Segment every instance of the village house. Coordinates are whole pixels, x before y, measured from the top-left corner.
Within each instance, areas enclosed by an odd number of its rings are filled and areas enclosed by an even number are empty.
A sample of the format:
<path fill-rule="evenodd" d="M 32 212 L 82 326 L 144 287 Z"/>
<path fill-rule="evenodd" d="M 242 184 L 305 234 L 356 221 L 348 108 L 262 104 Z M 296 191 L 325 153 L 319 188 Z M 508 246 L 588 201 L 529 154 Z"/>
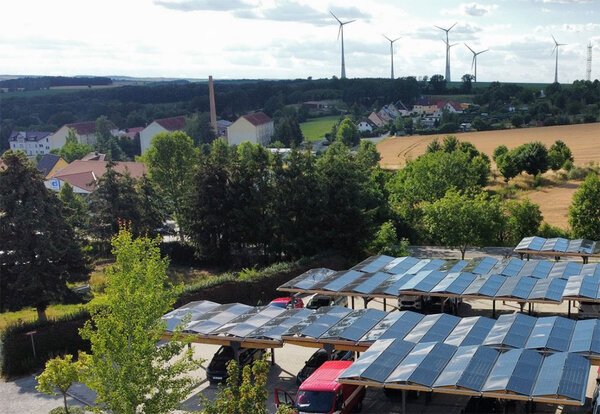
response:
<path fill-rule="evenodd" d="M 150 146 L 152 138 L 159 133 L 181 131 L 185 129 L 186 121 L 184 116 L 177 116 L 175 117 L 156 119 L 140 132 L 140 137 L 141 153 L 143 154 Z"/>
<path fill-rule="evenodd" d="M 38 131 L 13 131 L 9 137 L 8 142 L 9 140 L 10 149 L 14 151 L 19 150 L 23 151 L 30 157 L 34 157 L 40 154 L 42 155 L 49 154 L 51 149 L 53 149 L 51 140 L 50 139 L 52 132 Z"/>
<path fill-rule="evenodd" d="M 65 124 L 50 137 L 50 149 L 57 149 L 61 148 L 65 145 L 67 136 L 70 130 L 74 131 L 77 137 L 79 143 L 93 147 L 97 144 L 96 129 L 96 121 L 86 121 L 77 123 Z M 118 136 L 119 130 L 112 122 L 108 121 L 109 132 L 114 136 Z"/>
<path fill-rule="evenodd" d="M 45 180 L 47 179 L 59 171 L 63 169 L 68 165 L 67 161 L 60 156 L 55 154 L 45 154 L 38 162 L 36 167 L 42 174 Z"/>
<path fill-rule="evenodd" d="M 271 140 L 274 133 L 274 127 L 272 119 L 262 112 L 257 112 L 251 114 L 243 115 L 230 125 L 227 129 L 227 137 L 229 145 L 238 145 L 246 141 L 257 144 L 267 145 Z"/>

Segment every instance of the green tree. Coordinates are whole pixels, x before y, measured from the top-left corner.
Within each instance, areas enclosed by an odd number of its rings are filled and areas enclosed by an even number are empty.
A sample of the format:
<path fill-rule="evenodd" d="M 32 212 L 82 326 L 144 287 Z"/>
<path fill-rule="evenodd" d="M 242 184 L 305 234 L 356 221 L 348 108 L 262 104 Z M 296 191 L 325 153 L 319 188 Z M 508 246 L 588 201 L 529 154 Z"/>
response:
<path fill-rule="evenodd" d="M 525 199 L 521 202 L 515 201 L 507 201 L 504 206 L 507 215 L 506 222 L 506 230 L 507 236 L 504 241 L 508 244 L 514 246 L 525 237 L 537 235 L 541 224 L 543 220 L 539 205 L 532 203 L 529 199 Z"/>
<path fill-rule="evenodd" d="M 62 207 L 64 212 L 66 222 L 77 232 L 81 234 L 88 226 L 89 218 L 89 211 L 87 205 L 80 196 L 75 193 L 72 186 L 67 182 L 64 183 L 58 194 L 58 197 L 62 203 Z"/>
<path fill-rule="evenodd" d="M 174 213 L 175 219 L 180 225 L 180 237 L 183 241 L 182 226 L 179 222 L 184 202 L 193 173 L 193 169 L 197 159 L 197 153 L 192 139 L 183 132 L 178 131 L 171 133 L 161 133 L 154 136 L 148 149 L 142 157 L 147 167 L 151 179 L 157 186 L 164 196 L 169 211 Z"/>
<path fill-rule="evenodd" d="M 464 74 L 461 78 L 462 82 L 461 87 L 463 93 L 470 94 L 472 90 L 472 83 L 475 79 L 474 75 L 468 74 Z"/>
<path fill-rule="evenodd" d="M 116 257 L 114 265 L 107 270 L 106 299 L 104 306 L 93 310 L 91 318 L 80 331 L 81 336 L 91 342 L 91 354 L 85 383 L 96 392 L 98 409 L 124 414 L 147 413 L 166 413 L 175 410 L 197 383 L 187 373 L 199 367 L 199 361 L 194 361 L 191 348 L 186 348 L 187 341 L 181 337 L 181 326 L 175 330 L 171 339 L 161 346 L 157 346 L 167 327 L 160 317 L 170 310 L 177 297 L 176 290 L 169 284 L 166 272 L 168 261 L 160 256 L 158 241 L 145 238 L 133 239 L 131 233 L 123 228 L 112 241 L 113 251 Z"/>
<path fill-rule="evenodd" d="M 497 156 L 495 160 L 498 168 L 500 172 L 503 176 L 506 183 L 512 178 L 516 177 L 521 171 L 519 168 L 518 161 L 513 151 L 508 151 L 510 152 L 503 153 Z"/>
<path fill-rule="evenodd" d="M 69 163 L 82 158 L 89 153 L 93 151 L 93 148 L 87 145 L 79 143 L 76 132 L 72 129 L 69 129 L 66 137 L 66 141 L 64 145 L 59 149 L 54 149 L 50 152 L 61 156 Z"/>
<path fill-rule="evenodd" d="M 449 153 L 453 152 L 457 150 L 459 145 L 459 141 L 456 136 L 450 135 L 449 135 L 444 138 L 442 145 L 442 150 L 445 152 Z"/>
<path fill-rule="evenodd" d="M 356 125 L 350 118 L 345 118 L 340 124 L 335 135 L 336 141 L 338 141 L 349 147 L 353 147 L 358 145 L 360 141 L 360 134 Z"/>
<path fill-rule="evenodd" d="M 295 117 L 286 116 L 280 119 L 276 126 L 275 131 L 275 139 L 279 141 L 285 145 L 285 147 L 294 147 L 299 145 L 304 139 L 303 135 L 298 122 Z"/>
<path fill-rule="evenodd" d="M 40 173 L 28 160 L 24 153 L 9 150 L 1 157 L 7 169 L 0 171 L 0 239 L 2 243 L 0 266 L 0 311 L 20 309 L 29 306 L 35 306 L 40 320 L 46 320 L 46 308 L 51 302 L 62 300 L 69 292 L 67 282 L 71 283 L 86 280 L 89 274 L 89 268 L 73 230 L 65 220 L 61 203 L 54 193 L 46 189 Z"/>
<path fill-rule="evenodd" d="M 430 153 L 440 151 L 442 150 L 442 146 L 440 144 L 438 139 L 436 137 L 435 139 L 431 141 L 428 145 L 426 149 L 426 153 Z"/>
<path fill-rule="evenodd" d="M 185 132 L 193 141 L 196 146 L 203 144 L 209 144 L 217 138 L 216 133 L 210 123 L 210 114 L 205 112 L 203 113 L 197 113 L 186 119 L 185 128 Z"/>
<path fill-rule="evenodd" d="M 267 378 L 269 370 L 269 363 L 265 358 L 254 362 L 252 366 L 248 365 L 243 368 L 240 382 L 240 374 L 238 364 L 234 361 L 230 361 L 227 367 L 228 375 L 226 385 L 217 395 L 214 401 L 210 401 L 207 397 L 201 396 L 202 411 L 207 414 L 266 414 L 268 411 L 266 405 L 268 395 L 267 384 Z"/>
<path fill-rule="evenodd" d="M 157 190 L 155 184 L 146 176 L 144 176 L 135 183 L 135 188 L 138 200 L 137 207 L 139 219 L 135 226 L 139 234 L 151 237 L 157 236 L 157 229 L 162 226 L 166 219 L 166 206 L 163 198 Z"/>
<path fill-rule="evenodd" d="M 524 119 L 522 115 L 518 114 L 516 114 L 511 117 L 511 121 L 512 125 L 516 128 L 518 128 L 522 127 L 524 123 Z"/>
<path fill-rule="evenodd" d="M 427 203 L 423 206 L 424 216 L 424 225 L 434 242 L 460 249 L 462 259 L 464 259 L 467 246 L 483 246 L 496 238 L 502 222 L 502 215 L 499 201 L 495 198 L 489 198 L 486 193 L 482 192 L 472 197 L 452 189 L 446 193 L 444 197 L 431 203 Z"/>
<path fill-rule="evenodd" d="M 36 389 L 41 392 L 54 396 L 59 395 L 56 391 L 60 392 L 63 397 L 64 407 L 64 412 L 68 414 L 70 411 L 67 402 L 67 393 L 70 387 L 76 382 L 80 382 L 84 378 L 87 368 L 85 355 L 80 354 L 80 358 L 73 363 L 73 355 L 67 353 L 63 358 L 59 357 L 54 358 L 47 361 L 43 372 L 35 378 L 38 383 Z"/>
<path fill-rule="evenodd" d="M 572 202 L 569 208 L 569 222 L 573 237 L 594 240 L 600 240 L 600 180 L 596 173 L 590 173 L 586 178 L 574 195 Z"/>
<path fill-rule="evenodd" d="M 369 254 L 373 255 L 380 254 L 390 255 L 395 257 L 406 256 L 408 255 L 407 245 L 408 245 L 407 241 L 399 239 L 394 223 L 390 220 L 385 222 L 381 225 L 368 249 Z"/>
<path fill-rule="evenodd" d="M 519 171 L 524 171 L 533 176 L 544 173 L 548 170 L 549 166 L 548 151 L 544 144 L 538 142 L 534 142 L 521 145 L 514 150 L 515 158 L 519 167 Z"/>
<path fill-rule="evenodd" d="M 115 161 L 125 160 L 125 155 L 119 144 L 118 139 L 110 131 L 110 121 L 104 116 L 100 116 L 96 121 L 96 150 L 107 155 L 108 158 Z"/>
<path fill-rule="evenodd" d="M 500 145 L 494 149 L 492 156 L 492 158 L 496 163 L 498 158 L 499 157 L 509 152 L 508 148 L 504 145 Z"/>
<path fill-rule="evenodd" d="M 359 149 L 356 155 L 356 160 L 362 167 L 366 169 L 370 169 L 375 168 L 378 164 L 381 158 L 379 152 L 378 152 L 374 143 L 370 141 L 361 141 Z"/>
<path fill-rule="evenodd" d="M 562 168 L 567 161 L 573 162 L 574 161 L 571 150 L 569 148 L 563 141 L 557 140 L 550 148 L 548 152 L 549 165 L 552 170 L 556 171 Z"/>

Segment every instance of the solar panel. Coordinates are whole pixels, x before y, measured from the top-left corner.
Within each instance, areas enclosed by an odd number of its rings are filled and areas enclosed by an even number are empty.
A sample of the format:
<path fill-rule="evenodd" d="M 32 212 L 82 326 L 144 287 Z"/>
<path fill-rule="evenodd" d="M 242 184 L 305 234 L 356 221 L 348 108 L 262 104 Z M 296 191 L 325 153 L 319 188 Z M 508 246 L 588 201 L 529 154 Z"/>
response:
<path fill-rule="evenodd" d="M 385 340 L 381 340 L 376 342 L 365 352 L 343 373 L 338 378 L 361 378 L 363 373 L 377 357 L 379 357 L 383 351 L 393 344 L 397 347 L 402 341 L 399 339 L 389 339 Z"/>
<path fill-rule="evenodd" d="M 563 238 L 551 238 L 546 240 L 540 251 L 545 252 L 565 252 L 568 246 L 568 240 Z"/>
<path fill-rule="evenodd" d="M 515 249 L 516 250 L 525 250 L 540 251 L 546 240 L 547 239 L 535 236 L 533 237 L 526 237 L 522 239 Z"/>
<path fill-rule="evenodd" d="M 552 279 L 548 290 L 546 293 L 545 299 L 560 302 L 562 301 L 567 280 L 563 279 Z"/>
<path fill-rule="evenodd" d="M 527 315 L 519 314 L 507 314 L 499 316 L 494 326 L 482 344 L 493 346 L 506 346 L 516 348 L 522 348 L 525 344 L 534 325 L 536 318 Z"/>
<path fill-rule="evenodd" d="M 340 321 L 343 317 L 327 314 L 322 316 L 301 331 L 300 334 L 301 335 L 313 338 L 318 338 L 324 333 Z"/>
<path fill-rule="evenodd" d="M 378 272 L 374 274 L 369 274 L 370 277 L 359 284 L 352 289 L 353 291 L 358 293 L 367 294 L 372 292 L 380 285 L 384 282 L 392 277 L 390 274 L 382 272 Z"/>
<path fill-rule="evenodd" d="M 487 275 L 487 279 L 483 285 L 476 294 L 493 297 L 495 296 L 499 289 L 503 284 L 507 278 L 502 276 L 493 274 L 488 276 Z"/>
<path fill-rule="evenodd" d="M 471 272 L 471 273 L 480 274 L 488 274 L 498 261 L 497 259 L 490 257 L 484 257 L 479 263 Z"/>
<path fill-rule="evenodd" d="M 568 351 L 573 352 L 586 353 L 590 351 L 592 343 L 593 336 L 597 321 L 598 320 L 591 319 L 587 320 L 582 320 L 576 321 L 575 326 L 572 337 L 570 342 Z"/>
<path fill-rule="evenodd" d="M 214 335 L 223 334 L 223 333 L 228 334 L 229 331 L 233 329 L 239 325 L 244 324 L 248 320 L 254 317 L 267 307 L 253 307 L 249 311 L 236 317 L 228 322 L 223 324 L 219 327 L 209 332 Z M 283 311 L 284 309 L 278 307 L 279 311 Z M 275 306 L 270 308 L 275 309 Z"/>
<path fill-rule="evenodd" d="M 166 323 L 166 331 L 173 332 L 182 321 L 184 318 L 189 317 L 190 319 L 186 326 L 183 327 L 184 329 L 191 323 L 199 320 L 209 312 L 219 306 L 217 303 L 209 301 L 195 301 L 189 303 L 163 315 L 161 319 Z"/>
<path fill-rule="evenodd" d="M 457 348 L 455 353 L 444 369 L 440 374 L 433 385 L 435 387 L 448 387 L 450 386 L 455 387 L 466 369 L 478 348 L 478 346 L 466 346 Z"/>
<path fill-rule="evenodd" d="M 568 243 L 567 249 L 564 251 L 567 253 L 579 253 L 583 240 L 584 239 L 573 239 L 575 240 L 570 240 Z"/>
<path fill-rule="evenodd" d="M 537 278 L 547 278 L 553 266 L 553 262 L 542 260 L 532 260 L 530 261 L 526 261 L 517 276 L 529 276 Z"/>
<path fill-rule="evenodd" d="M 343 288 L 350 283 L 363 275 L 364 274 L 360 272 L 355 270 L 348 270 L 350 271 L 339 272 L 336 278 L 325 285 L 321 289 L 336 292 L 343 291 Z"/>
<path fill-rule="evenodd" d="M 266 338 L 280 340 L 282 335 L 286 334 L 289 329 L 315 312 L 315 311 L 305 308 L 299 308 L 297 309 L 290 309 L 269 321 L 252 333 L 252 336 L 258 338 L 264 337 Z"/>
<path fill-rule="evenodd" d="M 232 335 L 240 337 L 244 337 L 251 336 L 253 332 L 268 322 L 272 319 L 285 312 L 285 309 L 272 306 L 268 306 L 262 310 L 257 314 L 249 318 L 226 332 L 228 335 Z"/>
<path fill-rule="evenodd" d="M 481 390 L 484 392 L 505 391 L 511 376 L 520 357 L 523 350 L 521 349 L 515 349 L 500 354 L 494 364 L 489 375 L 484 384 Z"/>
<path fill-rule="evenodd" d="M 403 339 L 410 342 L 420 342 L 440 340 L 444 340 L 460 320 L 460 318 L 446 314 L 425 315 L 421 320 Z"/>
<path fill-rule="evenodd" d="M 549 336 L 547 343 L 547 348 L 556 351 L 563 352 L 568 350 L 569 346 L 575 327 L 575 321 L 567 318 L 558 317 L 555 321 L 553 328 Z"/>
<path fill-rule="evenodd" d="M 374 273 L 379 271 L 396 258 L 390 256 L 384 255 L 376 255 L 368 258 L 351 268 L 351 270 L 355 270 L 360 271 L 367 273 Z"/>
<path fill-rule="evenodd" d="M 477 350 L 469 362 L 463 374 L 457 384 L 458 387 L 479 391 L 486 380 L 499 355 L 499 352 L 493 348 L 478 346 Z"/>
<path fill-rule="evenodd" d="M 293 326 L 289 327 L 285 334 L 281 334 L 284 336 L 293 336 L 300 333 L 304 329 L 310 325 L 322 316 L 328 312 L 332 310 L 332 307 L 321 307 L 312 313 L 308 315 L 303 319 L 298 321 L 298 323 Z"/>
<path fill-rule="evenodd" d="M 439 268 L 446 264 L 446 261 L 441 259 L 432 259 L 424 266 L 420 269 L 420 271 L 433 270 L 439 270 Z"/>
<path fill-rule="evenodd" d="M 520 278 L 504 278 L 503 284 L 502 284 L 494 295 L 494 296 L 499 297 L 511 297 L 513 292 L 517 286 L 519 282 Z"/>
<path fill-rule="evenodd" d="M 361 340 L 361 342 L 367 342 L 374 341 L 378 339 L 397 338 L 404 338 L 407 333 L 409 332 L 423 319 L 424 315 L 415 312 L 405 311 L 391 313 L 387 316 L 366 334 Z"/>
<path fill-rule="evenodd" d="M 575 276 L 568 279 L 564 289 L 563 297 L 575 297 L 579 296 L 579 294 L 583 280 L 584 280 L 584 276 Z"/>
<path fill-rule="evenodd" d="M 254 309 L 253 307 L 238 303 L 233 303 L 231 304 L 224 304 L 213 309 L 196 322 L 189 325 L 186 330 L 189 331 L 202 334 L 209 334 L 214 330 L 227 323 L 239 316 Z"/>
<path fill-rule="evenodd" d="M 496 320 L 484 317 L 478 316 L 476 317 L 468 317 L 462 318 L 452 331 L 443 342 L 456 346 L 481 345 L 494 325 Z"/>
<path fill-rule="evenodd" d="M 538 318 L 533 328 L 525 345 L 525 348 L 532 349 L 545 349 L 557 317 L 553 316 L 554 317 L 546 317 Z"/>
<path fill-rule="evenodd" d="M 445 264 L 441 266 L 438 270 L 450 273 L 454 273 L 462 271 L 463 268 L 468 264 L 468 260 L 460 260 L 450 259 L 452 260 L 447 260 Z"/>
<path fill-rule="evenodd" d="M 579 275 L 583 276 L 584 275 L 589 276 L 600 277 L 600 264 L 598 263 L 588 263 L 583 265 L 581 271 Z"/>
<path fill-rule="evenodd" d="M 450 293 L 459 295 L 463 293 L 467 287 L 471 284 L 476 277 L 474 274 L 462 272 L 460 273 L 448 273 L 445 278 L 440 281 L 430 292 L 435 292 Z"/>
<path fill-rule="evenodd" d="M 395 258 L 387 264 L 380 270 L 381 272 L 390 273 L 389 270 L 390 269 L 394 268 L 396 266 L 401 265 L 399 264 L 408 260 L 412 258 L 409 256 L 405 256 L 403 257 L 399 257 Z"/>
<path fill-rule="evenodd" d="M 585 393 L 589 371 L 590 362 L 583 357 L 575 354 L 561 353 L 555 353 L 544 358 L 532 395 L 535 397 L 562 397 L 581 402 L 582 406 L 585 399 Z"/>
<path fill-rule="evenodd" d="M 513 258 L 511 258 L 506 265 L 502 271 L 497 273 L 506 276 L 511 277 L 515 276 L 519 273 L 525 262 L 525 261 L 519 259 Z"/>
<path fill-rule="evenodd" d="M 430 343 L 418 343 L 387 378 L 385 382 L 390 383 L 396 382 L 403 383 L 411 382 L 430 387 L 441 372 L 456 350 L 457 348 L 443 343 Z"/>
<path fill-rule="evenodd" d="M 416 264 L 406 271 L 406 273 L 412 274 L 416 274 L 420 272 L 425 266 L 427 266 L 431 259 L 420 259 Z"/>
<path fill-rule="evenodd" d="M 386 273 L 395 274 L 400 274 L 405 273 L 415 265 L 421 260 L 413 257 L 404 257 L 403 260 L 392 266 L 387 267 L 383 268 Z"/>
<path fill-rule="evenodd" d="M 399 340 L 396 340 L 379 355 L 364 371 L 362 375 L 365 378 L 382 383 L 384 382 L 389 375 L 408 354 L 413 349 L 414 344 Z"/>
<path fill-rule="evenodd" d="M 399 291 L 409 291 L 414 290 L 417 285 L 431 273 L 433 272 L 431 271 L 423 271 L 425 272 L 420 272 L 416 273 L 413 277 L 408 279 L 402 284 L 398 290 Z M 398 292 L 395 293 L 398 294 Z"/>
<path fill-rule="evenodd" d="M 600 354 L 600 320 L 598 319 L 593 319 L 596 323 L 594 329 L 590 346 L 590 349 L 591 353 L 596 355 Z"/>
<path fill-rule="evenodd" d="M 536 380 L 537 374 L 543 361 L 543 358 L 541 354 L 537 352 L 529 350 L 523 350 L 508 382 L 506 389 L 507 391 L 516 393 L 522 395 L 530 395 Z"/>
<path fill-rule="evenodd" d="M 519 278 L 512 278 L 518 280 L 517 284 L 510 295 L 510 296 L 515 298 L 526 299 L 529 295 L 537 280 L 539 280 L 531 277 L 523 277 Z"/>
<path fill-rule="evenodd" d="M 353 312 L 339 322 L 322 335 L 321 334 L 320 339 L 329 338 L 338 338 L 356 342 L 362 337 L 374 326 L 386 316 L 387 312 L 374 309 L 365 309 Z"/>
<path fill-rule="evenodd" d="M 580 253 L 591 254 L 594 252 L 594 246 L 595 242 L 590 240 L 584 239 L 583 239 L 579 249 Z"/>
<path fill-rule="evenodd" d="M 293 288 L 310 290 L 314 285 L 322 281 L 335 273 L 335 271 L 330 269 L 322 268 L 315 269 L 311 269 L 305 272 L 293 279 L 282 285 L 281 288 Z"/>
<path fill-rule="evenodd" d="M 413 290 L 424 292 L 428 292 L 442 280 L 446 275 L 446 273 L 440 272 L 434 270 L 418 283 L 414 286 Z"/>
<path fill-rule="evenodd" d="M 583 277 L 579 293 L 579 296 L 594 299 L 596 299 L 598 291 L 600 284 L 600 278 L 594 277 L 586 276 Z"/>

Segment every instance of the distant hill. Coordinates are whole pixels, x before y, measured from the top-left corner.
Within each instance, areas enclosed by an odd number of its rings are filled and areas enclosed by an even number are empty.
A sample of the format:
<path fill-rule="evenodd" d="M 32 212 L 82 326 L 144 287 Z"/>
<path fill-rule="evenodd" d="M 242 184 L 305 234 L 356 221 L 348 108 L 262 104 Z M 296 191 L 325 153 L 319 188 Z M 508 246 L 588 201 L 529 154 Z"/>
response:
<path fill-rule="evenodd" d="M 113 82 L 111 78 L 105 77 L 74 77 L 52 76 L 42 76 L 38 77 L 22 77 L 10 79 L 0 80 L 0 88 L 17 89 L 32 90 L 45 89 L 53 87 L 87 86 L 112 85 Z"/>

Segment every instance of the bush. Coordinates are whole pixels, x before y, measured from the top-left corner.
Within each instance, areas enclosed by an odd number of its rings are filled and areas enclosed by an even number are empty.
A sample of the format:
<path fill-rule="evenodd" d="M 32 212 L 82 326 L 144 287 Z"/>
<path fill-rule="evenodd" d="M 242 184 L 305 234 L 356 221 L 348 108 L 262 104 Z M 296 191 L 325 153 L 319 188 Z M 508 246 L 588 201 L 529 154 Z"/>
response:
<path fill-rule="evenodd" d="M 570 233 L 567 231 L 555 226 L 553 226 L 545 222 L 543 222 L 539 229 L 538 234 L 539 237 L 548 238 L 555 238 L 560 237 L 568 239 L 570 238 Z"/>
<path fill-rule="evenodd" d="M 89 351 L 90 347 L 89 342 L 82 339 L 79 335 L 79 329 L 89 317 L 89 312 L 82 311 L 53 320 L 28 322 L 11 325 L 0 333 L 1 350 L 0 363 L 0 371 L 3 376 L 8 377 L 26 374 L 34 370 L 42 368 L 47 360 L 58 355 L 69 354 L 77 354 L 78 350 Z M 36 331 L 33 337 L 37 357 L 33 356 L 31 337 L 25 334 L 31 331 Z"/>
<path fill-rule="evenodd" d="M 68 406 L 68 414 L 85 414 L 85 410 L 79 407 L 75 406 Z M 49 414 L 67 414 L 64 407 L 60 406 L 62 407 L 57 407 L 49 411 Z"/>

